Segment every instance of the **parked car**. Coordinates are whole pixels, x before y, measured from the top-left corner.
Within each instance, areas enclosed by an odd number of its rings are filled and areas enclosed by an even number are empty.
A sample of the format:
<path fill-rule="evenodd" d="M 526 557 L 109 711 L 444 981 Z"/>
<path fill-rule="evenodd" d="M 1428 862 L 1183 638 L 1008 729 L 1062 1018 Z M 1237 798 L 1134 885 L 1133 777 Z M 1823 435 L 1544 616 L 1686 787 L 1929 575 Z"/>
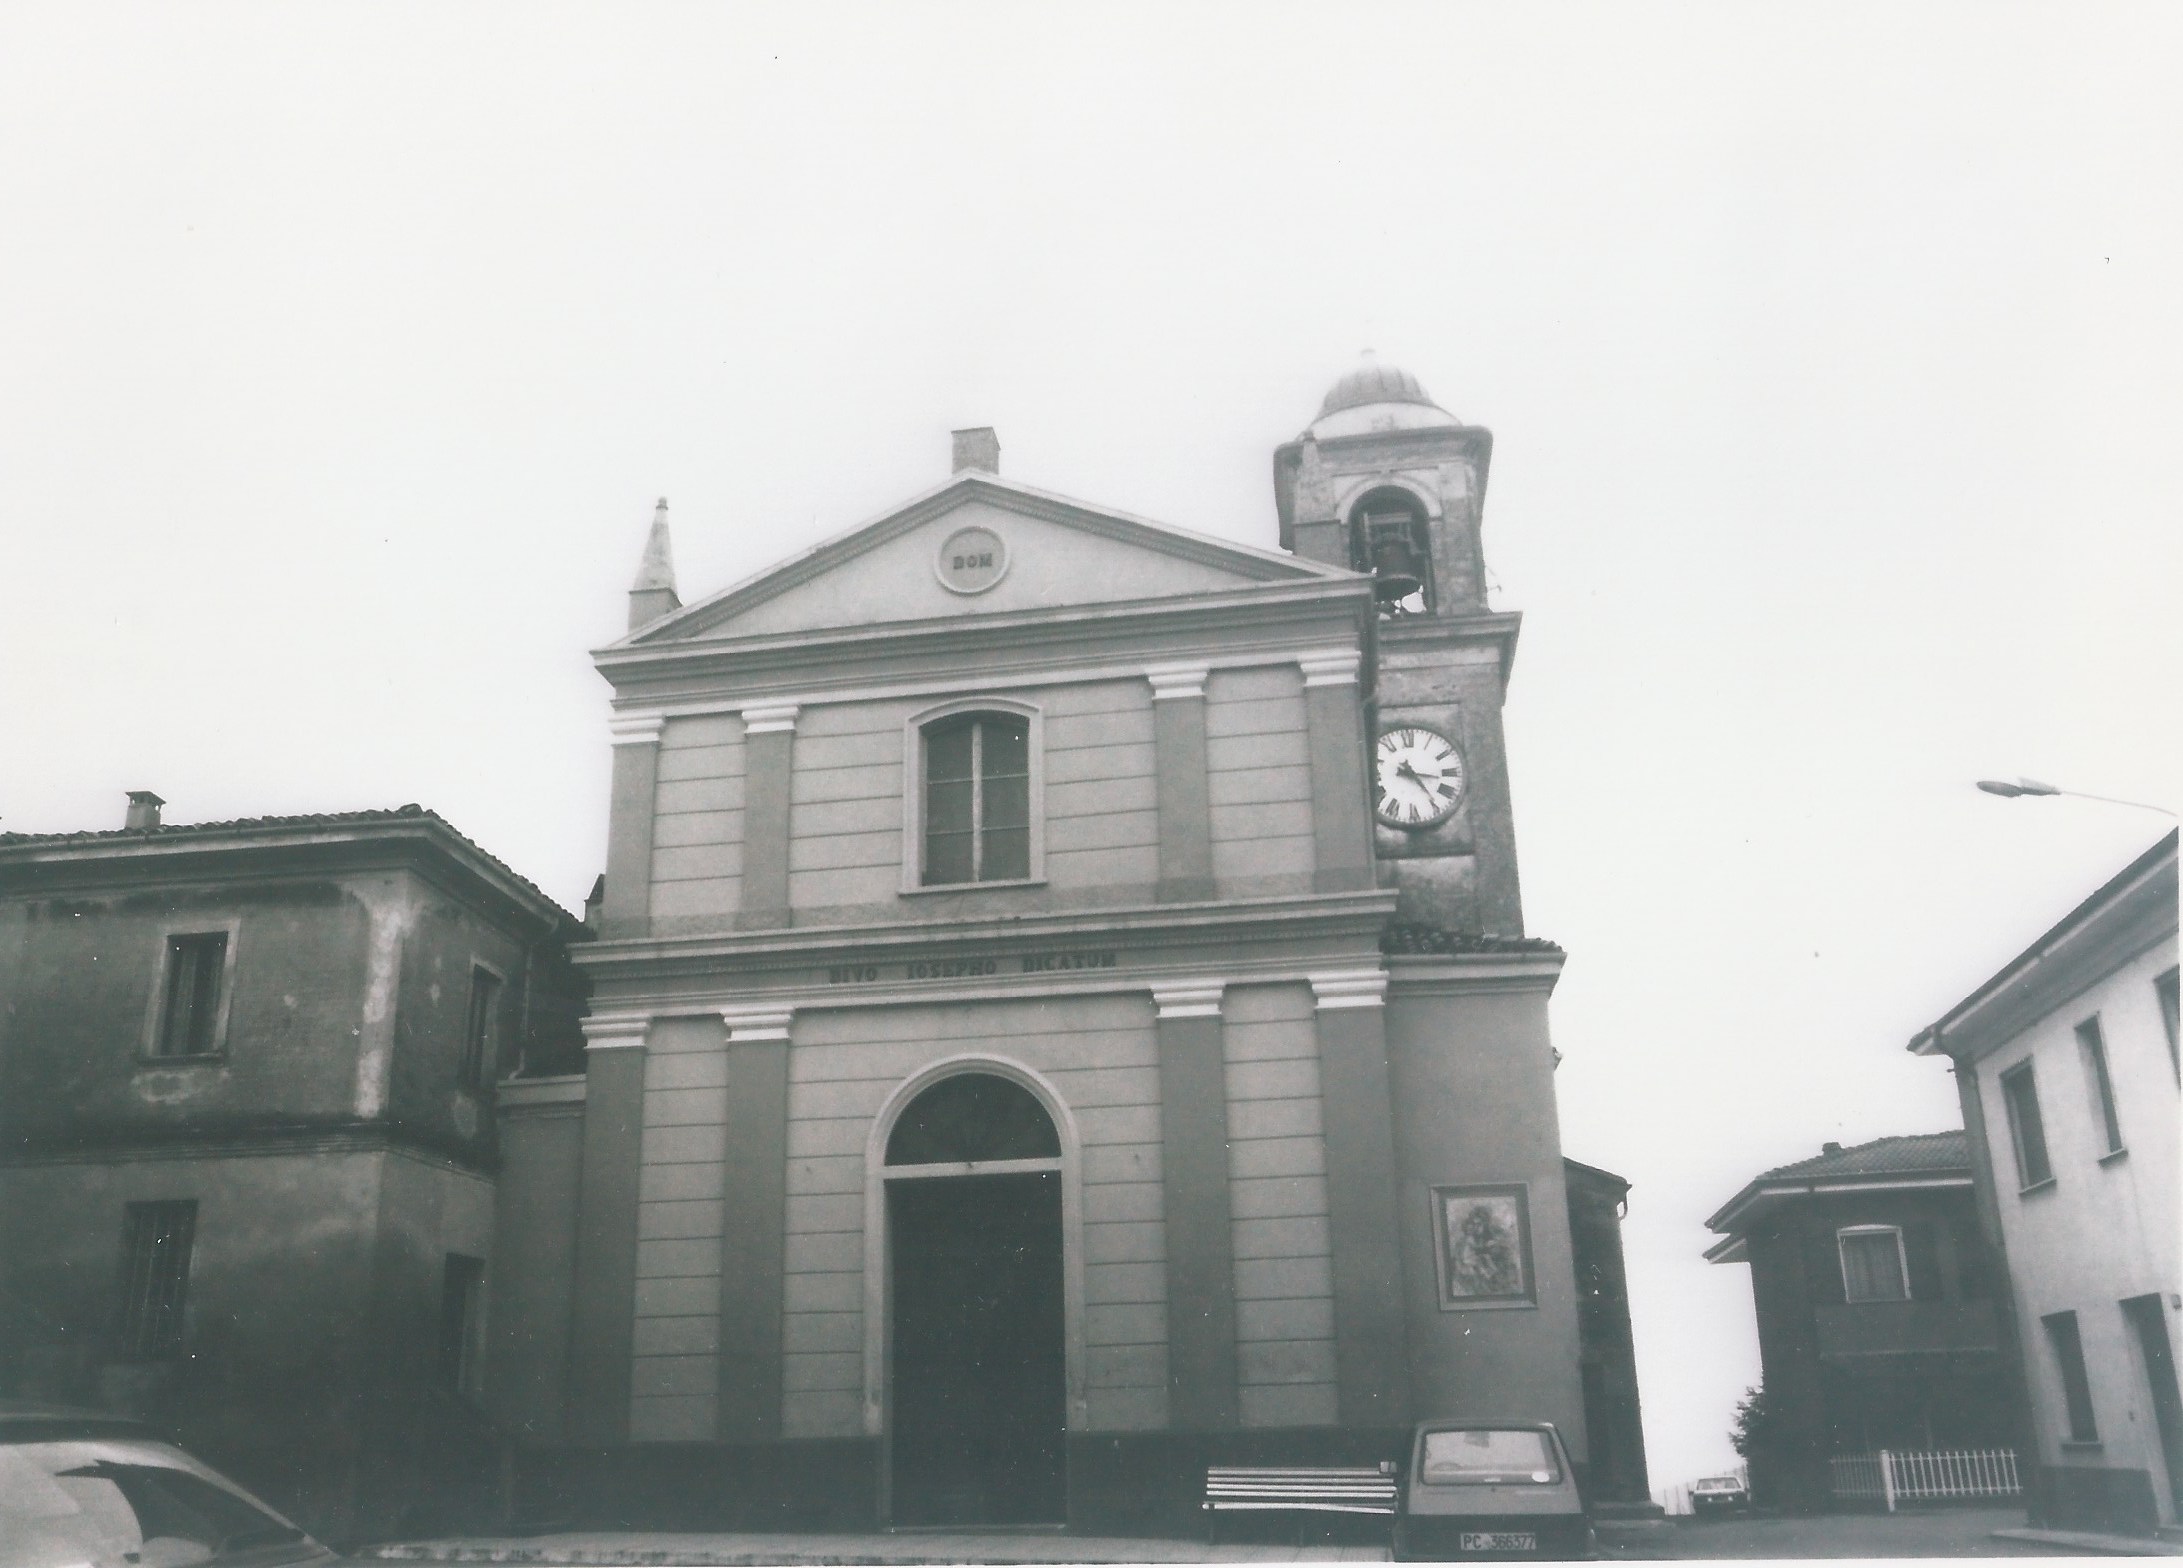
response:
<path fill-rule="evenodd" d="M 1748 1511 L 1750 1501 L 1748 1488 L 1741 1476 L 1724 1475 L 1700 1479 L 1692 1485 L 1690 1493 L 1693 1516 L 1700 1517 Z"/>
<path fill-rule="evenodd" d="M 256 1498 L 139 1422 L 108 1414 L 0 1401 L 0 1568 L 283 1568 L 294 1563 L 333 1568 L 333 1553 Z"/>
<path fill-rule="evenodd" d="M 1445 1421 L 1421 1422 L 1413 1432 L 1406 1485 L 1395 1522 L 1393 1543 L 1396 1560 L 1579 1559 L 1594 1556 L 1595 1539 L 1566 1446 L 1552 1423 Z"/>

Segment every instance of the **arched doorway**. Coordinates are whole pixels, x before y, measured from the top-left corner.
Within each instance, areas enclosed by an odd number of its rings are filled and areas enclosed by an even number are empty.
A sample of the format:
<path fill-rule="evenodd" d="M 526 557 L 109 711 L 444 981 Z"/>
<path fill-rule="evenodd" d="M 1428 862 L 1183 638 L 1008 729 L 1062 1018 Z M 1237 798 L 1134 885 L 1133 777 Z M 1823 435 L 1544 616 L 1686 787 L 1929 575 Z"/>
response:
<path fill-rule="evenodd" d="M 1029 1089 L 994 1072 L 963 1071 L 940 1079 L 916 1095 L 894 1121 L 884 1153 L 890 1312 L 888 1458 L 891 1521 L 900 1525 L 1059 1523 L 1065 1516 L 1066 1375 L 1061 1142 L 1053 1120 Z"/>

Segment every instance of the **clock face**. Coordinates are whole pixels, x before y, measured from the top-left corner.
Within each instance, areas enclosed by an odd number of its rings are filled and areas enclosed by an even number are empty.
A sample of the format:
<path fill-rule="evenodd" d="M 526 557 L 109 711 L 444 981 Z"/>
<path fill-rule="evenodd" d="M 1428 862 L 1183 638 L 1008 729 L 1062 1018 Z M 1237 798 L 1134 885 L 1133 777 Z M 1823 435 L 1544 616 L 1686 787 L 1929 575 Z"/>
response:
<path fill-rule="evenodd" d="M 1398 829 L 1417 830 L 1436 825 L 1451 816 L 1461 800 L 1465 779 L 1463 760 L 1452 741 L 1432 729 L 1409 725 L 1381 733 L 1375 745 L 1375 814 L 1381 822 Z"/>

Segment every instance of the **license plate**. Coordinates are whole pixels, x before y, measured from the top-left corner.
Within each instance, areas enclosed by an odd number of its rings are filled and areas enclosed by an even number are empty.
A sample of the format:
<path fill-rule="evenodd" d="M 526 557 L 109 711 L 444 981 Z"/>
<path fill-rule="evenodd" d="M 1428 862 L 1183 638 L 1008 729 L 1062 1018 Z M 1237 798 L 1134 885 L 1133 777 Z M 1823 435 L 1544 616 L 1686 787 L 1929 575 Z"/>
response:
<path fill-rule="evenodd" d="M 1462 1532 L 1459 1537 L 1459 1550 L 1466 1552 L 1522 1551 L 1537 1551 L 1537 1540 L 1535 1532 Z"/>

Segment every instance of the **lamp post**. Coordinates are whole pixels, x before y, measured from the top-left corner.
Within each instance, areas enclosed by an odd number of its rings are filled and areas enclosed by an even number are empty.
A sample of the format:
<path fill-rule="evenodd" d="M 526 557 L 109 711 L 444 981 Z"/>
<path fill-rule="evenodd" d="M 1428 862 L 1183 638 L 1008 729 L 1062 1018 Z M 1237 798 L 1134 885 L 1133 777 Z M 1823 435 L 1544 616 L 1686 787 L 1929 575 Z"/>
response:
<path fill-rule="evenodd" d="M 2089 794 L 2065 789 L 2020 776 L 2014 781 L 1978 780 L 1976 786 L 1979 790 L 2005 798 L 2028 796 L 2069 796 L 2153 811 L 2173 818 L 2178 815 L 2175 811 L 2157 805 Z"/>

